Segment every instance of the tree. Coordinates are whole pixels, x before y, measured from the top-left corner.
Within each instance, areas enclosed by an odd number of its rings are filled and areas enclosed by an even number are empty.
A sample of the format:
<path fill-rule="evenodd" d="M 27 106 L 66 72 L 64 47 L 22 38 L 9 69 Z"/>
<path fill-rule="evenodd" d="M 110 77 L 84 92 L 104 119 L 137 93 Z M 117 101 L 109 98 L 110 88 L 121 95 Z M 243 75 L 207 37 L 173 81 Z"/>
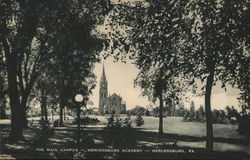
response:
<path fill-rule="evenodd" d="M 210 98 L 211 100 L 211 91 L 213 86 L 217 81 L 221 81 L 223 89 L 228 84 L 234 85 L 237 80 L 237 76 L 239 72 L 241 62 L 249 61 L 249 57 L 247 57 L 242 44 L 246 44 L 246 38 L 249 37 L 249 34 L 243 36 L 241 31 L 249 33 L 249 30 L 243 26 L 246 14 L 249 12 L 249 4 L 247 7 L 247 1 L 201 1 L 192 1 L 190 4 L 189 12 L 191 19 L 189 26 L 191 26 L 189 33 L 191 34 L 186 34 L 187 41 L 183 43 L 183 49 L 180 55 L 184 59 L 183 64 L 184 73 L 191 73 L 196 78 L 201 79 L 202 83 L 206 79 L 205 87 L 205 100 L 206 124 L 207 132 L 206 147 L 208 151 L 213 151 L 213 133 L 211 105 Z"/>
<path fill-rule="evenodd" d="M 11 1 L 3 0 L 1 3 L 0 31 L 1 43 L 6 61 L 6 67 L 8 83 L 8 89 L 12 116 L 11 121 L 11 132 L 10 136 L 11 140 L 16 140 L 22 138 L 22 130 L 26 122 L 26 108 L 27 100 L 37 78 L 46 61 L 43 57 L 51 56 L 51 49 L 47 45 L 51 46 L 52 40 L 59 38 L 55 36 L 63 37 L 65 33 L 70 32 L 74 36 L 76 40 L 86 46 L 91 48 L 91 45 L 87 45 L 92 36 L 90 33 L 97 24 L 101 23 L 104 16 L 109 10 L 111 6 L 109 0 L 105 1 L 98 0 L 94 1 L 77 1 L 69 2 L 68 0 L 56 1 L 50 1 L 28 0 L 24 2 L 15 0 Z M 65 25 L 70 26 L 75 26 L 77 30 L 61 30 L 58 28 Z M 86 38 L 86 41 L 81 41 L 80 35 Z M 59 34 L 55 35 L 55 29 Z M 86 28 L 80 28 L 85 25 L 86 25 Z M 42 38 L 38 39 L 41 34 Z M 38 47 L 35 46 L 37 41 Z"/>
<path fill-rule="evenodd" d="M 18 74 L 19 58 L 23 59 L 25 51 L 30 49 L 32 40 L 36 33 L 36 29 L 38 21 L 39 13 L 40 13 L 41 5 L 40 1 L 35 0 L 33 1 L 27 1 L 23 2 L 15 1 L 1 1 L 0 26 L 1 30 L 0 31 L 1 43 L 3 47 L 4 55 L 6 62 L 6 67 L 8 83 L 8 91 L 10 102 L 12 116 L 11 121 L 11 135 L 10 133 L 11 140 L 14 140 L 22 138 L 22 134 L 24 111 L 21 105 L 19 94 L 22 94 L 19 89 L 18 80 Z"/>
<path fill-rule="evenodd" d="M 245 60 L 241 60 L 239 72 L 237 74 L 238 81 L 237 79 L 238 88 L 240 88 L 240 92 L 241 91 L 239 99 L 238 99 L 242 108 L 243 115 L 244 114 L 245 114 L 246 109 L 250 109 L 250 81 L 249 83 L 250 75 L 249 71 L 250 69 L 250 55 L 248 54 L 247 58 Z M 249 15 L 248 17 L 250 17 Z M 248 49 L 249 51 L 249 48 Z"/>
<path fill-rule="evenodd" d="M 144 115 L 146 116 L 150 116 L 150 113 L 148 109 L 146 109 Z"/>
<path fill-rule="evenodd" d="M 142 116 L 138 114 L 135 120 L 136 126 L 142 126 L 144 123 L 144 121 L 142 117 L 140 117 Z"/>
<path fill-rule="evenodd" d="M 190 111 L 186 109 L 184 114 L 183 117 L 184 122 L 185 121 L 189 121 L 190 113 L 189 114 Z"/>
<path fill-rule="evenodd" d="M 50 19 L 51 23 L 46 23 L 45 29 L 49 31 L 47 32 L 53 35 L 50 40 L 50 43 L 54 56 L 49 64 L 49 68 L 52 70 L 54 79 L 59 97 L 60 121 L 60 125 L 63 125 L 63 113 L 64 109 L 67 105 L 67 101 L 72 98 L 71 97 L 74 87 L 74 83 L 84 79 L 92 70 L 92 64 L 99 61 L 99 52 L 103 47 L 105 40 L 101 37 L 95 33 L 95 29 L 98 23 L 102 22 L 104 16 L 99 14 L 107 11 L 107 7 L 111 7 L 106 5 L 102 6 L 102 1 L 81 1 L 73 3 L 69 1 L 65 1 L 62 6 L 59 6 L 56 10 L 52 10 Z M 46 21 L 49 19 L 45 19 Z"/>
<path fill-rule="evenodd" d="M 139 86 L 143 89 L 142 95 L 147 96 L 152 102 L 156 102 L 157 98 L 159 101 L 159 133 L 162 134 L 163 132 L 163 117 L 164 99 L 164 94 L 167 98 L 167 94 L 168 96 L 170 95 L 166 92 L 170 90 L 169 80 L 168 82 L 167 77 L 169 76 L 163 75 L 163 69 L 158 69 L 152 70 L 147 72 L 143 69 L 138 75 L 135 81 L 135 84 Z"/>
<path fill-rule="evenodd" d="M 227 123 L 226 120 L 227 119 L 226 114 L 224 110 L 215 110 L 217 109 L 213 110 L 212 114 L 213 112 L 213 123 L 223 123 L 221 124 L 226 123 Z"/>
<path fill-rule="evenodd" d="M 48 123 L 48 110 L 49 104 L 51 105 L 55 102 L 53 101 L 58 101 L 58 95 L 56 91 L 56 88 L 55 83 L 52 77 L 54 77 L 50 74 L 52 74 L 48 68 L 46 68 L 46 69 L 38 78 L 38 79 L 35 84 L 35 87 L 33 88 L 32 97 L 36 97 L 34 98 L 40 103 L 41 111 L 41 120 L 46 123 Z M 53 109 L 55 108 L 51 107 L 53 111 Z"/>
<path fill-rule="evenodd" d="M 202 105 L 201 104 L 199 108 L 196 112 L 196 120 L 200 122 L 202 122 L 206 119 L 204 119 L 205 115 L 204 109 Z"/>
<path fill-rule="evenodd" d="M 193 121 L 195 118 L 195 106 L 193 101 L 192 100 L 190 104 L 190 108 L 189 117 L 190 121 Z"/>
<path fill-rule="evenodd" d="M 169 99 L 173 100 L 178 98 L 177 94 L 180 94 L 181 87 L 178 86 L 181 80 L 172 77 L 179 77 L 178 72 L 174 69 L 178 68 L 176 61 L 177 60 L 175 47 L 179 40 L 179 36 L 181 36 L 181 24 L 180 20 L 182 11 L 180 6 L 184 6 L 184 3 L 179 1 L 162 1 L 160 0 L 154 1 L 149 0 L 145 2 L 133 2 L 114 6 L 114 15 L 111 15 L 110 25 L 114 32 L 113 35 L 111 32 L 112 39 L 111 48 L 113 54 L 118 53 L 115 57 L 121 58 L 128 57 L 134 61 L 140 71 L 134 83 L 139 86 L 144 90 L 142 94 L 149 97 L 154 103 L 157 99 L 159 102 L 159 133 L 163 133 L 163 111 L 164 103 L 169 102 Z M 117 28 L 121 28 L 125 30 L 119 34 L 119 31 L 117 34 Z M 121 55 L 122 50 L 124 50 L 125 55 Z"/>
<path fill-rule="evenodd" d="M 114 6 L 114 15 L 111 15 L 110 26 L 114 33 L 110 31 L 110 36 L 112 37 L 111 50 L 115 57 L 119 59 L 119 55 L 122 60 L 127 57 L 133 60 L 139 69 L 140 71 L 135 81 L 135 85 L 140 86 L 143 90 L 142 95 L 148 96 L 150 100 L 154 102 L 157 100 L 159 101 L 159 134 L 163 133 L 163 115 L 164 101 L 176 99 L 178 93 L 180 93 L 180 87 L 177 86 L 180 84 L 180 79 L 176 79 L 172 77 L 178 77 L 178 72 L 175 72 L 176 67 L 176 51 L 174 48 L 179 39 L 181 25 L 180 25 L 181 10 L 182 2 L 171 1 L 150 1 L 150 0 L 145 2 L 133 2 Z M 119 34 L 116 28 L 121 28 L 125 30 Z M 126 54 L 121 55 L 122 50 Z M 150 3 L 146 6 L 146 2 Z"/>
<path fill-rule="evenodd" d="M 177 108 L 178 116 L 179 116 L 183 117 L 185 113 L 185 111 L 184 104 L 182 103 L 180 103 Z"/>
<path fill-rule="evenodd" d="M 131 114 L 134 115 L 139 115 L 137 114 L 141 115 L 144 115 L 144 113 L 146 109 L 143 107 L 137 105 L 136 107 L 131 110 Z"/>
<path fill-rule="evenodd" d="M 74 95 L 76 91 L 80 89 L 82 85 L 81 82 L 92 74 L 93 67 L 93 63 L 99 60 L 92 57 L 95 56 L 95 52 L 93 53 L 89 52 L 89 56 L 86 52 L 84 56 L 80 56 L 84 54 L 82 51 L 73 52 L 65 50 L 65 52 L 60 52 L 59 51 L 60 55 L 57 55 L 50 68 L 51 68 L 53 74 L 52 78 L 55 83 L 56 89 L 55 89 L 58 95 L 59 107 L 60 111 L 60 122 L 59 120 L 61 127 L 63 124 L 63 112 L 65 107 L 68 106 Z"/>
<path fill-rule="evenodd" d="M 234 106 L 229 107 L 231 106 L 226 106 L 226 108 L 225 108 L 227 113 L 227 117 L 230 121 L 232 117 L 233 118 L 236 118 L 238 122 L 240 119 L 240 115 L 238 111 L 234 108 Z"/>

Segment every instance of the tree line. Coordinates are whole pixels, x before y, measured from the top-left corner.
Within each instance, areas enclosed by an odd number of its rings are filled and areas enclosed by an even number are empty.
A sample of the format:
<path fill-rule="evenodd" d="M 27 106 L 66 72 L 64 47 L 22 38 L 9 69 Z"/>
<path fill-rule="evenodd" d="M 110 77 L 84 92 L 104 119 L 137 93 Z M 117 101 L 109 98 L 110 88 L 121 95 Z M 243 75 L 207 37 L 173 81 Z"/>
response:
<path fill-rule="evenodd" d="M 206 120 L 204 106 L 200 104 L 199 108 L 195 107 L 195 105 L 193 101 L 191 101 L 190 106 L 191 107 L 184 107 L 184 105 L 182 102 L 181 104 L 172 106 L 164 107 L 162 113 L 163 117 L 183 117 L 183 121 L 190 122 L 200 122 L 204 123 Z M 213 124 L 230 124 L 239 123 L 240 120 L 244 115 L 243 111 L 239 112 L 234 106 L 227 106 L 223 109 L 216 109 L 212 110 L 213 122 Z M 136 106 L 136 107 L 132 109 L 127 111 L 127 114 L 130 115 L 150 116 L 159 117 L 159 107 L 154 107 L 150 109 L 140 106 Z"/>

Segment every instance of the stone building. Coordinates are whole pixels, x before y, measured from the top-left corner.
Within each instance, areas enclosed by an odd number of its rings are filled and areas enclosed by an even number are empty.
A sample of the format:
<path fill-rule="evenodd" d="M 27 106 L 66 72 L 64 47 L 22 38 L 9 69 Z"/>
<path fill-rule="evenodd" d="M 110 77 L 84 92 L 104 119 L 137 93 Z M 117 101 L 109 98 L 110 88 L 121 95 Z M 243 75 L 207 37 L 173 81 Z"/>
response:
<path fill-rule="evenodd" d="M 125 101 L 123 101 L 121 96 L 114 93 L 110 96 L 110 93 L 108 97 L 108 85 L 107 78 L 106 78 L 104 66 L 103 67 L 102 75 L 100 80 L 99 97 L 99 113 L 104 113 L 108 114 L 112 113 L 121 114 L 126 112 L 126 105 Z"/>

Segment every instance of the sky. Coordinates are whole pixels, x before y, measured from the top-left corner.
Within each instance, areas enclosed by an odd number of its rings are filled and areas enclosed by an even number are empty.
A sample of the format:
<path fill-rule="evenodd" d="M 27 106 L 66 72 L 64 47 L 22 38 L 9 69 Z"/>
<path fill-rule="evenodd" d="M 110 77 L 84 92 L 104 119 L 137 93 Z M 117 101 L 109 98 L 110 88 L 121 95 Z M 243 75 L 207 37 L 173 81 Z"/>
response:
<path fill-rule="evenodd" d="M 90 99 L 93 103 L 93 107 L 98 108 L 99 100 L 99 84 L 102 72 L 103 63 L 105 67 L 105 72 L 108 83 L 108 94 L 113 95 L 111 94 L 116 93 L 121 96 L 126 103 L 127 109 L 132 109 L 137 105 L 145 107 L 152 103 L 145 97 L 141 97 L 141 91 L 139 87 L 134 87 L 133 82 L 139 72 L 135 65 L 131 64 L 131 62 L 124 63 L 120 62 L 113 62 L 113 58 L 108 58 L 108 59 L 96 64 L 94 70 L 95 75 L 96 73 L 97 79 L 97 84 Z M 212 94 L 211 99 L 212 109 L 224 109 L 226 105 L 234 105 L 237 109 L 238 103 L 237 97 L 239 96 L 239 90 L 228 86 L 226 91 L 220 87 L 219 83 L 218 85 L 214 86 L 212 90 Z M 204 105 L 204 96 L 200 97 L 195 96 L 188 92 L 187 96 L 190 100 L 184 102 L 185 107 L 189 107 L 191 100 L 193 100 L 197 109 L 200 105 Z M 158 106 L 158 103 L 154 104 Z"/>

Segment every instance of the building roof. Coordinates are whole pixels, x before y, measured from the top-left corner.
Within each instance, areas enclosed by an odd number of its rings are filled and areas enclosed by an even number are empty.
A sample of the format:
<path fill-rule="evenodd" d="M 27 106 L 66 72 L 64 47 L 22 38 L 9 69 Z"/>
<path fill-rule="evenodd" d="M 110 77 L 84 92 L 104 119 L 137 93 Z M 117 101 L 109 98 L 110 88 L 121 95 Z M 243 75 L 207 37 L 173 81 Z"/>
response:
<path fill-rule="evenodd" d="M 118 97 L 122 99 L 120 96 L 115 93 L 113 93 L 110 97 L 110 98 L 114 97 Z"/>

